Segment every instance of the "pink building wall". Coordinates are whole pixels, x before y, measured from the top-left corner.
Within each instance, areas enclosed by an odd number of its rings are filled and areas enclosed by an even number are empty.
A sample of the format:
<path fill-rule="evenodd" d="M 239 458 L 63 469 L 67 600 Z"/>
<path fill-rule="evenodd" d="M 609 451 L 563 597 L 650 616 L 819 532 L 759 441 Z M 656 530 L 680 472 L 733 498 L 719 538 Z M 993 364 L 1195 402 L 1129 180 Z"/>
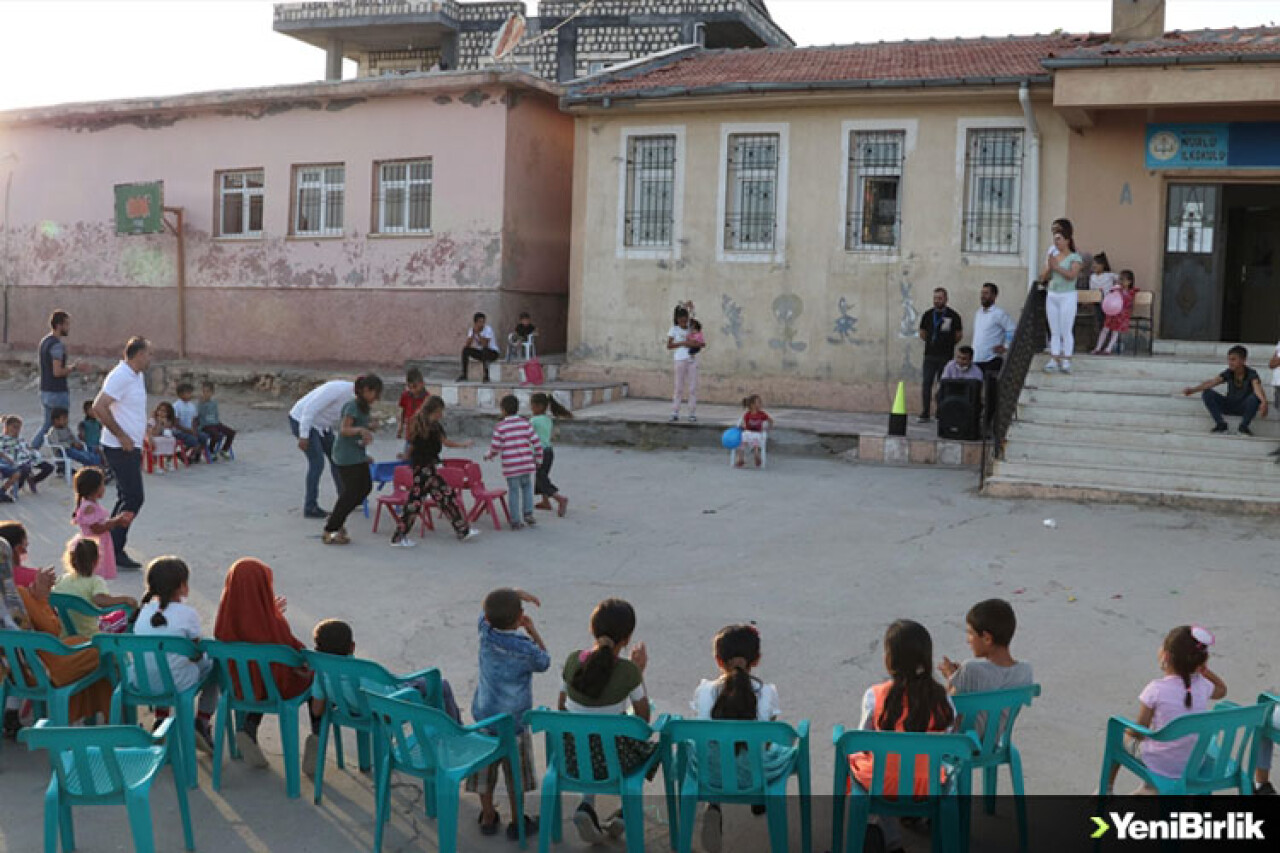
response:
<path fill-rule="evenodd" d="M 129 237 L 114 234 L 112 185 L 163 179 L 166 205 L 183 207 L 186 220 L 187 351 L 190 357 L 288 362 L 399 362 L 409 358 L 455 354 L 474 310 L 486 311 L 496 326 L 513 325 L 521 308 L 537 312 L 546 348 L 563 349 L 573 123 L 556 109 L 555 94 L 496 73 L 323 84 L 165 99 L 146 111 L 118 103 L 0 115 L 0 152 L 14 154 L 0 170 L 13 169 L 1 250 L 10 285 L 8 339 L 15 346 L 33 346 L 45 332 L 48 312 L 58 306 L 76 315 L 75 339 L 78 350 L 113 352 L 132 334 L 144 334 L 165 351 L 177 350 L 176 240 L 172 235 Z M 373 235 L 376 161 L 432 157 L 431 235 Z M 289 235 L 294 165 L 342 162 L 346 166 L 344 235 L 332 239 Z M 215 238 L 216 171 L 250 168 L 265 170 L 263 238 Z"/>

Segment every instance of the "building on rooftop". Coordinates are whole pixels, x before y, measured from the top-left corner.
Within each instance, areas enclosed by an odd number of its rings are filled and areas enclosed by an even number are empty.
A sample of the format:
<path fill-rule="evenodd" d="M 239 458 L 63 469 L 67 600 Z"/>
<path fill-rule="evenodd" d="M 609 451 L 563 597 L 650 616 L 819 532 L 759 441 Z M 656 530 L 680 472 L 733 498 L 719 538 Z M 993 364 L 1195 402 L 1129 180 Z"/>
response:
<path fill-rule="evenodd" d="M 524 24 L 524 34 L 513 53 L 500 57 L 502 63 L 553 81 L 565 81 L 596 73 L 604 68 L 685 44 L 700 44 L 712 48 L 787 47 L 794 43 L 771 18 L 763 0 L 543 0 L 538 7 L 539 16 L 526 18 L 528 8 L 524 2 L 460 2 L 456 0 L 342 0 L 276 4 L 274 14 L 274 30 L 326 50 L 326 79 L 341 79 L 343 58 L 359 62 L 359 76 L 413 73 L 444 69 L 477 70 L 493 64 L 495 40 L 510 18 L 518 15 Z"/>

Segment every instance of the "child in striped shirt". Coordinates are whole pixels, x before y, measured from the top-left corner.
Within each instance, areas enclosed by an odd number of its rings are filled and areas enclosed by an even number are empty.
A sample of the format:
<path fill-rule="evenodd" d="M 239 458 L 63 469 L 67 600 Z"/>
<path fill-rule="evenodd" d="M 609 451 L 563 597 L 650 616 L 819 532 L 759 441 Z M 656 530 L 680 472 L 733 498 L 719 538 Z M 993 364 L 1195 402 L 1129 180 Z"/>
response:
<path fill-rule="evenodd" d="M 517 415 L 519 404 L 515 395 L 508 395 L 502 398 L 500 405 L 504 418 L 495 426 L 490 449 L 485 458 L 490 460 L 501 455 L 503 475 L 507 481 L 511 515 L 511 529 L 516 530 L 536 524 L 533 513 L 533 476 L 541 463 L 542 453 L 541 442 L 529 421 Z"/>

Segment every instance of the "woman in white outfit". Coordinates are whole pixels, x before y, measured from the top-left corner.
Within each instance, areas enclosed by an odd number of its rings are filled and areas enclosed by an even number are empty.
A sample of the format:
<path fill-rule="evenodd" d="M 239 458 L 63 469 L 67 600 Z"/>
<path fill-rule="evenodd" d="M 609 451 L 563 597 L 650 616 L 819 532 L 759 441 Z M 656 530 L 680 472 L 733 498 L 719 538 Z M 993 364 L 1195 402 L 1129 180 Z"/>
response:
<path fill-rule="evenodd" d="M 1045 267 L 1040 278 L 1049 282 L 1046 306 L 1050 331 L 1050 359 L 1045 366 L 1045 371 L 1071 373 L 1070 359 L 1074 351 L 1073 328 L 1077 310 L 1076 282 L 1082 269 L 1084 259 L 1076 252 L 1072 225 L 1069 220 L 1061 219 L 1053 223 L 1053 245 L 1047 254 Z"/>

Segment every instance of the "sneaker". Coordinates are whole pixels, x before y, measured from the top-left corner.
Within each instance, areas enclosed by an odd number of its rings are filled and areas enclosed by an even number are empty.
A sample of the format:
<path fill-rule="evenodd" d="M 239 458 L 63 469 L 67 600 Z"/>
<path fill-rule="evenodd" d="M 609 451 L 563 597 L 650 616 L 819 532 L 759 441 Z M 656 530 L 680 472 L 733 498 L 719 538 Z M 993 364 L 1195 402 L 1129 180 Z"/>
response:
<path fill-rule="evenodd" d="M 119 569 L 134 570 L 138 570 L 142 568 L 142 564 L 133 559 L 123 552 L 116 553 L 116 567 Z"/>
<path fill-rule="evenodd" d="M 623 837 L 626 831 L 624 815 L 622 810 L 618 809 L 607 820 L 604 827 L 606 833 L 613 839 L 619 839 Z"/>
<path fill-rule="evenodd" d="M 1217 424 L 1212 428 L 1211 433 L 1215 434 L 1224 433 L 1228 432 L 1228 426 L 1225 422 L 1220 424 Z"/>
<path fill-rule="evenodd" d="M 237 731 L 236 736 L 236 743 L 243 759 L 248 766 L 258 769 L 266 769 L 269 765 L 267 759 L 256 741 L 246 731 Z"/>
<path fill-rule="evenodd" d="M 574 814 L 572 821 L 584 843 L 595 845 L 601 844 L 605 841 L 606 837 L 593 806 L 584 802 L 579 805 Z"/>
<path fill-rule="evenodd" d="M 720 808 L 714 804 L 707 807 L 704 814 L 701 836 L 701 844 L 705 853 L 720 853 L 722 848 L 723 832 L 722 824 L 723 820 Z"/>
<path fill-rule="evenodd" d="M 6 492 L 0 491 L 0 504 L 9 504 L 14 503 L 14 499 Z"/>
<path fill-rule="evenodd" d="M 232 457 L 230 451 L 226 450 L 223 450 L 218 452 L 217 456 L 224 461 L 231 461 Z"/>
<path fill-rule="evenodd" d="M 18 709 L 9 709 L 4 711 L 3 718 L 3 733 L 6 738 L 14 740 L 22 727 Z"/>
<path fill-rule="evenodd" d="M 510 529 L 514 531 L 523 529 L 524 523 L 514 521 L 510 523 Z"/>
<path fill-rule="evenodd" d="M 212 755 L 214 746 L 209 721 L 197 719 L 195 723 L 195 744 L 197 751 L 207 755 Z"/>
<path fill-rule="evenodd" d="M 679 418 L 678 413 L 674 413 L 669 417 L 669 422 L 672 423 L 678 422 Z"/>
<path fill-rule="evenodd" d="M 467 532 L 459 537 L 459 541 L 469 541 L 479 536 L 481 532 L 478 528 L 470 528 Z"/>
<path fill-rule="evenodd" d="M 691 423 L 697 423 L 697 417 L 694 415 L 690 415 L 688 418 L 688 422 Z"/>
<path fill-rule="evenodd" d="M 537 817 L 526 815 L 524 817 L 524 825 L 526 838 L 537 835 L 539 828 L 539 821 Z M 518 826 L 514 820 L 507 825 L 506 832 L 507 838 L 514 841 L 519 839 L 519 835 Z"/>
<path fill-rule="evenodd" d="M 410 534 L 401 534 L 397 533 L 393 537 L 390 543 L 392 547 L 403 548 L 411 548 L 416 547 L 416 543 Z"/>
<path fill-rule="evenodd" d="M 327 545 L 346 545 L 350 543 L 350 538 L 341 530 L 339 531 L 325 531 L 322 536 L 322 542 Z"/>
<path fill-rule="evenodd" d="M 327 519 L 330 513 L 317 507 L 318 508 L 306 509 L 303 513 L 303 517 L 309 519 Z"/>
<path fill-rule="evenodd" d="M 1241 425 L 1238 429 L 1238 434 L 1246 436 L 1253 436 L 1253 432 L 1249 427 L 1245 425 Z"/>
<path fill-rule="evenodd" d="M 1064 361 L 1061 366 L 1060 371 L 1065 374 L 1071 374 L 1072 371 L 1070 362 Z"/>
<path fill-rule="evenodd" d="M 536 526 L 537 522 L 535 517 L 532 514 L 524 516 L 524 524 L 529 527 Z"/>
<path fill-rule="evenodd" d="M 1054 360 L 1050 359 L 1045 365 L 1042 372 L 1053 374 L 1058 372 L 1059 368 L 1057 364 Z"/>
<path fill-rule="evenodd" d="M 1254 792 L 1255 795 L 1276 795 L 1276 791 L 1271 782 L 1267 781 L 1256 786 Z"/>
<path fill-rule="evenodd" d="M 318 736 L 314 734 L 309 734 L 305 740 L 302 761 L 302 771 L 310 778 L 314 779 L 316 772 L 316 767 L 318 752 Z"/>

